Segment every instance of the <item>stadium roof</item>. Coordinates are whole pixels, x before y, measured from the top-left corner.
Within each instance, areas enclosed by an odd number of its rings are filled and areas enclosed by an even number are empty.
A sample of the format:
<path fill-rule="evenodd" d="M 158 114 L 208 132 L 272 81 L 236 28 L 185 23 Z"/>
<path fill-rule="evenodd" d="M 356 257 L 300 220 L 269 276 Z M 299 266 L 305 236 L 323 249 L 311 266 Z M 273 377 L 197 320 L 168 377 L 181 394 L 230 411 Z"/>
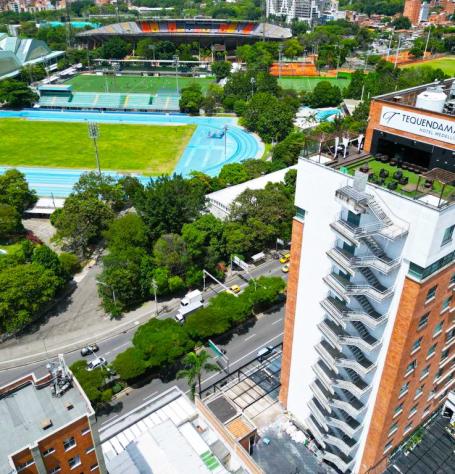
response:
<path fill-rule="evenodd" d="M 165 19 L 167 20 L 144 21 L 135 21 L 117 23 L 104 26 L 99 28 L 78 33 L 77 36 L 81 38 L 99 38 L 120 35 L 134 37 L 143 36 L 166 37 L 170 38 L 174 37 L 205 37 L 228 38 L 254 38 L 258 39 L 264 36 L 268 39 L 274 39 L 278 40 L 291 38 L 292 34 L 290 29 L 268 23 L 258 23 L 250 21 L 236 21 L 217 19 Z"/>

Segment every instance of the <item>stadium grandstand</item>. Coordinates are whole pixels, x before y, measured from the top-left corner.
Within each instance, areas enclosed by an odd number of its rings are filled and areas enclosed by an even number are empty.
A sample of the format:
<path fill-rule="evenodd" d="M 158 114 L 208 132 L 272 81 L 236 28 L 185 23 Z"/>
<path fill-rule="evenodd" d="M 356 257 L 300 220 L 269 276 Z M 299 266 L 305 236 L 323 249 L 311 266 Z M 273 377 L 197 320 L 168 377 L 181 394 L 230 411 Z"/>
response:
<path fill-rule="evenodd" d="M 52 109 L 83 110 L 121 111 L 168 112 L 179 112 L 179 101 L 180 97 L 175 91 L 165 90 L 160 90 L 154 95 L 149 94 L 127 93 L 107 93 L 85 92 L 72 92 L 72 85 L 43 85 L 38 88 L 40 97 L 39 102 L 40 108 Z"/>
<path fill-rule="evenodd" d="M 262 38 L 273 40 L 285 40 L 291 38 L 292 34 L 290 29 L 267 23 L 260 23 L 249 21 L 236 21 L 212 19 L 175 19 L 168 20 L 124 22 L 105 26 L 95 29 L 82 32 L 76 35 L 79 39 L 93 46 L 104 40 L 113 36 L 121 36 L 134 41 L 147 37 L 151 37 L 162 40 L 169 40 L 177 42 L 196 39 L 203 45 L 210 45 L 218 42 L 228 47 L 234 47 L 240 44 L 256 41 Z"/>

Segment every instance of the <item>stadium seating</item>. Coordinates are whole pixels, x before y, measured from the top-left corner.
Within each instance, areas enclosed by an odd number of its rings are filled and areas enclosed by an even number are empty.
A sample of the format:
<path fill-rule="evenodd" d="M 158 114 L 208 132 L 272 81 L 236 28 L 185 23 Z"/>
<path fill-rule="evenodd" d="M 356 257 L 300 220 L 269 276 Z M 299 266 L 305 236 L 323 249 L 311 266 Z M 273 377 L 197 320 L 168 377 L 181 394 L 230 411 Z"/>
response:
<path fill-rule="evenodd" d="M 243 28 L 242 33 L 247 34 L 251 33 L 257 26 L 257 25 L 253 23 L 249 23 Z"/>
<path fill-rule="evenodd" d="M 172 32 L 176 32 L 177 28 L 176 26 L 176 22 L 168 22 L 167 24 L 167 28 L 169 32 L 174 33 Z"/>

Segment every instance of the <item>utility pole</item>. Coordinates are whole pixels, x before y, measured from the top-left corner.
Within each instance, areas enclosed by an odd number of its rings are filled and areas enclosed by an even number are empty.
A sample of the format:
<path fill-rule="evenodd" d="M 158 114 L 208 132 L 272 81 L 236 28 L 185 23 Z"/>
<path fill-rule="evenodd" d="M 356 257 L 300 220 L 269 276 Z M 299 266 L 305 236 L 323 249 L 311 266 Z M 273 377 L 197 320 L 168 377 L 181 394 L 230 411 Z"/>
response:
<path fill-rule="evenodd" d="M 279 46 L 279 79 L 281 79 L 281 73 L 282 57 L 283 47 L 283 43 L 280 43 Z"/>
<path fill-rule="evenodd" d="M 224 130 L 224 158 L 226 162 L 227 152 L 227 135 L 228 127 L 226 123 L 223 128 Z"/>
<path fill-rule="evenodd" d="M 176 70 L 176 86 L 177 94 L 179 94 L 179 90 L 178 75 L 179 57 L 178 55 L 174 55 L 173 57 L 174 63 Z"/>
<path fill-rule="evenodd" d="M 391 33 L 389 44 L 387 51 L 387 54 L 386 59 L 388 59 L 390 55 L 391 45 L 392 47 L 392 42 L 394 34 L 394 28 Z"/>
<path fill-rule="evenodd" d="M 119 16 L 119 0 L 116 0 L 116 11 L 117 23 L 121 22 L 120 21 Z"/>
<path fill-rule="evenodd" d="M 96 283 L 106 287 L 110 289 L 111 289 L 113 298 L 114 306 L 116 303 L 116 297 L 114 288 L 110 285 L 106 283 L 99 280 L 96 280 Z"/>
<path fill-rule="evenodd" d="M 153 278 L 151 282 L 151 286 L 153 290 L 154 294 L 155 306 L 155 314 L 158 315 L 158 309 L 157 294 L 157 290 L 158 286 L 155 279 Z"/>
<path fill-rule="evenodd" d="M 395 57 L 394 70 L 397 66 L 398 57 L 401 41 L 401 35 L 399 35 L 397 48 Z"/>
<path fill-rule="evenodd" d="M 101 175 L 100 163 L 98 149 L 97 144 L 97 140 L 99 137 L 99 128 L 97 123 L 93 122 L 88 122 L 88 130 L 89 138 L 93 139 L 94 146 L 95 150 L 95 157 L 99 175 Z"/>
<path fill-rule="evenodd" d="M 430 23 L 430 25 L 427 37 L 424 51 L 423 55 L 423 59 L 425 59 L 425 55 L 427 51 L 428 46 L 431 32 L 431 28 L 432 26 Z"/>

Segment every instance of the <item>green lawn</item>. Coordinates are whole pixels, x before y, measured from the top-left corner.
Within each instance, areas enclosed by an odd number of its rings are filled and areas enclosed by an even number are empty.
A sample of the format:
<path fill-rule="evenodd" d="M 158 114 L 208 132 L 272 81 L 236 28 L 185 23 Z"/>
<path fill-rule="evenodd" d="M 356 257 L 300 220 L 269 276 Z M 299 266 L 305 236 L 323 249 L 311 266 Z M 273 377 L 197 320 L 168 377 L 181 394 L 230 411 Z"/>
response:
<path fill-rule="evenodd" d="M 445 57 L 412 64 L 407 64 L 399 67 L 406 68 L 412 68 L 424 66 L 430 66 L 434 68 L 439 68 L 443 70 L 447 75 L 451 76 L 455 76 L 455 56 L 449 56 Z"/>
<path fill-rule="evenodd" d="M 167 89 L 176 90 L 176 81 L 175 77 L 166 77 L 118 76 L 77 75 L 64 84 L 72 84 L 74 92 L 100 92 L 123 93 L 145 93 L 154 94 L 160 89 Z M 201 78 L 179 77 L 178 81 L 180 89 L 194 83 L 199 84 L 204 92 L 205 92 L 210 84 L 215 82 L 214 78 Z"/>
<path fill-rule="evenodd" d="M 0 165 L 19 166 L 37 166 L 90 169 L 95 168 L 95 160 L 93 142 L 88 138 L 87 125 L 80 123 L 48 122 L 29 121 L 18 119 L 1 119 L 0 124 Z M 108 170 L 140 172 L 149 175 L 167 174 L 172 172 L 197 126 L 192 125 L 178 126 L 161 126 L 114 124 L 101 124 L 99 126 L 100 135 L 98 144 L 101 167 Z"/>
<path fill-rule="evenodd" d="M 280 86 L 284 88 L 290 89 L 294 89 L 298 91 L 304 90 L 307 91 L 312 91 L 315 87 L 320 81 L 328 81 L 333 85 L 337 85 L 341 89 L 342 89 L 348 86 L 350 82 L 350 79 L 342 78 L 309 77 L 308 77 L 283 77 L 278 80 Z"/>
<path fill-rule="evenodd" d="M 5 245 L 0 245 L 0 249 L 6 251 L 8 255 L 9 254 L 11 255 L 13 254 L 21 248 L 21 246 L 20 242 L 17 243 Z M 0 258 L 2 254 L 3 255 L 4 255 L 3 252 L 0 252 Z"/>
<path fill-rule="evenodd" d="M 377 178 L 382 168 L 383 169 L 389 171 L 389 177 L 385 179 L 384 186 L 385 188 L 390 182 L 395 181 L 392 177 L 394 173 L 398 170 L 402 171 L 404 177 L 408 177 L 408 184 L 413 184 L 417 186 L 419 175 L 413 172 L 407 170 L 403 170 L 395 166 L 375 160 L 368 161 L 368 166 Z M 442 189 L 442 183 L 435 181 L 433 185 L 432 194 L 439 195 Z M 399 185 L 396 191 L 401 193 L 409 197 L 414 197 L 416 193 L 415 190 L 410 192 L 403 191 L 401 186 Z M 349 174 L 354 174 L 355 170 L 366 163 L 365 161 L 360 164 L 358 163 L 349 167 L 348 167 Z M 455 190 L 454 186 L 446 186 L 443 196 L 447 197 L 452 194 Z M 425 179 L 421 179 L 419 189 L 425 183 Z"/>

